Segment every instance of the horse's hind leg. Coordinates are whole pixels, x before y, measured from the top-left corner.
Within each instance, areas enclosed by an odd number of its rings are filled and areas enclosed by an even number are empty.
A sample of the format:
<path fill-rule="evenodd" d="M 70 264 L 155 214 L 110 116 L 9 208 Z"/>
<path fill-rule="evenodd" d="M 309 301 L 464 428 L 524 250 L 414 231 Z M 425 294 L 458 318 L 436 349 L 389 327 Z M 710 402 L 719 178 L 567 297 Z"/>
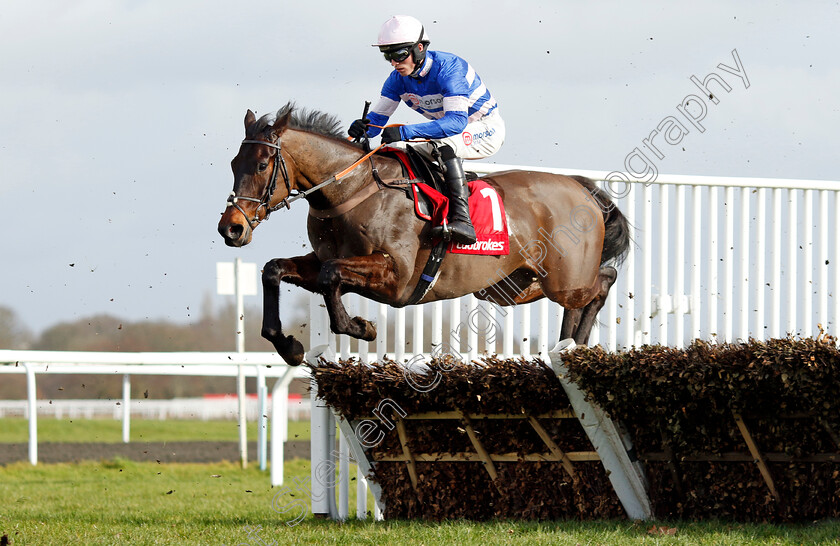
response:
<path fill-rule="evenodd" d="M 350 317 L 341 300 L 341 294 L 348 292 L 354 292 L 364 294 L 373 292 L 381 298 L 392 301 L 396 298 L 397 280 L 393 262 L 383 254 L 376 253 L 368 256 L 329 260 L 324 263 L 318 278 L 318 289 L 324 296 L 330 319 L 331 330 L 338 334 L 344 334 L 370 342 L 376 338 L 376 328 L 372 323 L 361 317 Z"/>
<path fill-rule="evenodd" d="M 297 366 L 302 363 L 304 356 L 304 350 L 302 344 L 292 336 L 283 334 L 279 313 L 279 286 L 281 281 L 285 281 L 303 288 L 311 292 L 315 292 L 317 288 L 316 282 L 321 264 L 313 252 L 305 256 L 286 259 L 275 259 L 268 262 L 263 268 L 262 279 L 264 297 L 262 330 L 261 335 L 272 343 L 277 351 L 289 365 Z"/>
<path fill-rule="evenodd" d="M 583 308 L 579 322 L 572 336 L 576 344 L 583 345 L 587 345 L 592 328 L 594 325 L 598 313 L 604 305 L 609 292 L 617 277 L 617 269 L 607 266 L 600 269 L 598 277 L 598 292 L 595 298 Z M 566 315 L 564 312 L 564 324 Z"/>
<path fill-rule="evenodd" d="M 573 337 L 581 318 L 584 309 L 570 309 L 564 308 L 563 316 L 560 333 L 560 341 Z"/>

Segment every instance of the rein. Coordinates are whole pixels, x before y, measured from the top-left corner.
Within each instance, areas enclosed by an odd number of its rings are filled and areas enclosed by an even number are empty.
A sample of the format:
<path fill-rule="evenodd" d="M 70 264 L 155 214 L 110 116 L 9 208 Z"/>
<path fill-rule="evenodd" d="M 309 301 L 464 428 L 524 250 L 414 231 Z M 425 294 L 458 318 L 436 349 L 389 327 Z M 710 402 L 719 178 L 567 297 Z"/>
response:
<path fill-rule="evenodd" d="M 270 214 L 284 207 L 290 208 L 291 203 L 342 179 L 375 154 L 384 144 L 377 147 L 337 174 L 305 191 L 299 191 L 293 195 L 290 180 L 280 144 L 259 140 L 244 139 L 242 143 L 247 143 L 265 145 L 278 150 L 274 155 L 274 165 L 271 179 L 261 199 L 244 196 L 237 196 L 233 190 L 227 198 L 227 207 L 234 206 L 248 221 L 250 226 L 253 230 L 259 223 L 269 218 Z M 281 168 L 288 196 L 275 206 L 270 205 L 276 186 L 278 162 Z M 258 203 L 259 204 L 251 220 L 238 203 L 239 200 Z M 259 210 L 265 208 L 265 213 L 262 219 L 259 218 Z"/>

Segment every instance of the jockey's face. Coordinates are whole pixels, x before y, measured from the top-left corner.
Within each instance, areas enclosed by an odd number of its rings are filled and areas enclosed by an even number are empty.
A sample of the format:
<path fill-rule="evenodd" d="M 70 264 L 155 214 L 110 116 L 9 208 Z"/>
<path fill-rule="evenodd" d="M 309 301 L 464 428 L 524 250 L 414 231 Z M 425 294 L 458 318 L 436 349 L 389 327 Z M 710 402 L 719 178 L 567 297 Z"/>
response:
<path fill-rule="evenodd" d="M 392 60 L 390 62 L 393 68 L 402 76 L 406 76 L 410 75 L 414 72 L 416 68 L 416 64 L 413 57 L 413 53 L 403 60 L 399 62 Z M 421 43 L 417 46 L 421 52 L 425 45 Z"/>

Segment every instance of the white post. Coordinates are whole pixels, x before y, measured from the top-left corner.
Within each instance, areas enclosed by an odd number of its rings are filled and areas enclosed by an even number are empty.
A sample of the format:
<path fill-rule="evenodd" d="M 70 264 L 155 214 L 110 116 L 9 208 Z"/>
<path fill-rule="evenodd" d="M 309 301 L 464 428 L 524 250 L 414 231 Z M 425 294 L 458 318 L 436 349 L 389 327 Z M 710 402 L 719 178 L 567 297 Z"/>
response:
<path fill-rule="evenodd" d="M 325 480 L 328 505 L 328 515 L 330 519 L 339 519 L 339 513 L 336 501 L 336 478 L 337 458 L 335 449 L 336 443 L 336 430 L 337 424 L 335 415 L 329 406 L 325 407 L 327 415 L 327 459 L 328 463 L 319 476 Z"/>
<path fill-rule="evenodd" d="M 394 346 L 394 360 L 398 363 L 404 363 L 405 357 L 405 343 L 406 339 L 405 330 L 406 323 L 405 312 L 405 308 L 400 308 L 395 310 L 395 317 Z M 386 323 L 383 323 L 381 327 L 384 327 Z"/>
<path fill-rule="evenodd" d="M 283 375 L 277 379 L 272 389 L 271 434 L 270 440 L 271 450 L 271 463 L 270 474 L 272 486 L 283 486 L 284 455 L 284 442 L 288 440 L 288 417 L 289 413 L 288 402 L 289 385 L 294 377 L 294 368 L 287 367 Z"/>
<path fill-rule="evenodd" d="M 788 334 L 795 334 L 798 321 L 797 312 L 797 307 L 795 303 L 799 300 L 798 296 L 797 265 L 798 243 L 797 233 L 798 203 L 798 191 L 790 188 L 788 191 L 789 202 L 787 207 L 788 211 L 788 264 L 786 270 L 788 284 L 787 291 L 787 315 L 788 321 L 786 326 Z"/>
<path fill-rule="evenodd" d="M 461 338 L 459 333 L 461 310 L 461 303 L 460 299 L 452 299 L 447 302 L 449 306 L 449 334 L 447 342 L 452 356 L 461 355 Z"/>
<path fill-rule="evenodd" d="M 478 344 L 478 329 L 481 325 L 472 321 L 476 320 L 475 310 L 478 308 L 478 300 L 472 293 L 464 297 L 467 302 L 467 315 L 460 326 L 461 338 L 463 339 L 464 332 L 466 329 L 467 343 L 467 361 L 471 362 L 477 359 L 480 351 Z"/>
<path fill-rule="evenodd" d="M 685 269 L 686 223 L 683 216 L 677 223 L 676 232 L 675 285 L 674 291 L 679 303 L 677 308 L 675 320 L 676 342 L 676 347 L 680 348 L 685 346 L 686 342 L 685 329 L 685 315 L 688 311 L 683 303 L 688 299 L 685 296 Z M 681 185 L 676 188 L 677 211 L 686 211 L 686 187 Z M 743 308 L 746 310 L 748 306 L 744 305 Z M 686 214 L 683 212 L 679 214 Z"/>
<path fill-rule="evenodd" d="M 772 190 L 773 205 L 773 209 L 772 242 L 773 246 L 771 264 L 772 262 L 770 283 L 771 291 L 770 332 L 771 337 L 777 337 L 781 336 L 781 318 L 782 314 L 781 307 L 782 281 L 781 271 L 782 269 L 782 231 L 781 227 L 782 203 L 781 195 L 782 191 L 779 187 Z M 797 301 L 796 298 L 791 297 L 788 301 Z"/>
<path fill-rule="evenodd" d="M 356 518 L 360 520 L 365 520 L 367 517 L 367 501 L 368 491 L 366 479 L 361 465 L 357 461 L 357 495 L 356 514 Z"/>
<path fill-rule="evenodd" d="M 243 367 L 240 363 L 238 371 L 237 386 L 239 429 L 239 443 L 241 464 L 242 468 L 246 468 L 248 463 L 247 442 L 246 397 L 245 375 Z M 244 353 L 244 310 L 242 289 L 240 276 L 241 258 L 237 257 L 234 262 L 234 290 L 236 302 L 235 332 L 236 334 L 236 349 L 238 353 Z"/>
<path fill-rule="evenodd" d="M 531 354 L 531 314 L 532 304 L 519 305 L 521 312 L 521 329 L 519 339 L 520 355 L 525 358 L 530 358 Z"/>
<path fill-rule="evenodd" d="M 414 313 L 412 343 L 412 353 L 417 356 L 425 351 L 424 343 L 424 305 L 414 305 Z"/>
<path fill-rule="evenodd" d="M 828 210 L 828 192 L 822 189 L 819 193 L 820 200 L 819 201 L 820 208 L 819 217 L 819 238 L 820 244 L 818 262 L 820 275 L 819 288 L 820 293 L 824 294 L 828 292 L 828 268 L 827 266 L 834 257 L 829 257 L 828 250 L 828 225 L 829 221 Z M 829 320 L 828 309 L 828 297 L 823 295 L 819 299 L 819 322 L 822 326 L 824 330 L 828 331 L 828 324 Z"/>
<path fill-rule="evenodd" d="M 543 298 L 538 304 L 539 321 L 538 328 L 539 326 L 537 349 L 540 358 L 547 359 L 548 355 L 548 349 L 549 343 L 548 339 L 549 315 L 549 299 Z M 597 329 L 593 334 L 595 337 L 593 344 L 597 344 Z"/>
<path fill-rule="evenodd" d="M 514 317 L 514 307 L 509 307 L 508 312 L 505 316 L 504 327 L 504 335 L 502 343 L 503 349 L 503 356 L 507 358 L 513 357 L 514 353 L 514 332 L 515 328 Z"/>
<path fill-rule="evenodd" d="M 37 443 L 37 394 L 35 372 L 33 368 L 27 363 L 22 363 L 27 375 L 27 398 L 29 433 L 29 460 L 32 465 L 37 465 L 38 452 Z"/>
<path fill-rule="evenodd" d="M 804 249 L 804 266 L 803 271 L 805 276 L 803 285 L 805 288 L 801 293 L 803 297 L 803 311 L 804 315 L 802 323 L 801 335 L 806 336 L 815 336 L 813 328 L 813 294 L 814 290 L 813 286 L 814 276 L 813 252 L 814 246 L 814 227 L 813 200 L 814 190 L 809 189 L 804 192 L 805 208 L 803 222 L 804 233 L 805 239 L 803 243 Z"/>
<path fill-rule="evenodd" d="M 130 393 L 131 387 L 129 374 L 123 374 L 123 402 L 122 400 L 123 409 L 122 437 L 124 443 L 129 443 L 130 439 Z"/>
<path fill-rule="evenodd" d="M 438 300 L 431 304 L 432 308 L 431 341 L 432 346 L 430 351 L 433 355 L 436 349 L 439 353 L 443 348 L 440 346 L 442 345 L 443 321 L 443 300 Z"/>
<path fill-rule="evenodd" d="M 349 515 L 349 491 L 350 449 L 348 441 L 343 433 L 339 430 L 339 479 L 338 502 L 338 519 L 342 521 L 346 520 Z"/>
<path fill-rule="evenodd" d="M 332 413 L 323 400 L 317 399 L 317 384 L 314 379 L 311 380 L 310 439 L 311 452 L 310 456 L 311 466 L 311 512 L 316 515 L 331 515 L 331 507 L 335 507 L 334 484 L 334 479 L 325 480 L 323 473 L 335 468 L 332 453 L 334 449 L 334 432 L 335 422 L 331 419 Z M 328 345 L 321 345 L 311 349 L 305 356 L 306 363 L 317 364 L 319 357 L 323 356 L 327 361 L 335 361 L 335 354 L 330 350 Z M 331 424 L 333 428 L 333 435 L 329 434 Z M 329 443 L 332 435 L 332 444 Z"/>
<path fill-rule="evenodd" d="M 388 327 L 388 306 L 381 302 L 378 306 L 377 332 L 376 345 L 376 350 L 377 360 L 381 362 L 383 361 L 387 353 Z"/>
<path fill-rule="evenodd" d="M 258 439 L 257 454 L 260 470 L 265 471 L 267 467 L 267 389 L 265 375 L 263 366 L 257 364 L 256 369 L 256 377 L 258 400 Z"/>
<path fill-rule="evenodd" d="M 271 450 L 271 457 L 270 480 L 272 486 L 283 486 L 284 444 L 285 438 L 282 432 L 279 428 L 284 419 L 288 419 L 288 408 L 286 407 L 288 398 L 288 386 L 283 384 L 283 378 L 278 378 L 272 390 L 272 433 L 270 438 Z M 282 397 L 284 402 L 278 401 Z"/>
<path fill-rule="evenodd" d="M 358 340 L 358 353 L 360 362 L 366 363 L 369 362 L 369 345 L 367 341 Z M 367 299 L 359 296 L 358 308 L 359 310 L 359 316 L 368 319 L 369 304 Z"/>

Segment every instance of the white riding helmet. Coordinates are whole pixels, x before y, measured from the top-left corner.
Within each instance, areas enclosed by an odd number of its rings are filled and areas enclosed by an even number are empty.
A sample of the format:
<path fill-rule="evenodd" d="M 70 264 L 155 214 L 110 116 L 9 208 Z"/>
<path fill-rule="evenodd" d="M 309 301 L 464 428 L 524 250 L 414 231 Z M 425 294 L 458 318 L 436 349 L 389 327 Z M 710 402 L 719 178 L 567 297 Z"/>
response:
<path fill-rule="evenodd" d="M 383 47 L 406 44 L 415 44 L 421 42 L 429 42 L 429 37 L 425 33 L 423 25 L 415 17 L 404 15 L 396 15 L 391 18 L 382 25 L 379 33 L 377 43 L 372 45 L 375 47 Z"/>

